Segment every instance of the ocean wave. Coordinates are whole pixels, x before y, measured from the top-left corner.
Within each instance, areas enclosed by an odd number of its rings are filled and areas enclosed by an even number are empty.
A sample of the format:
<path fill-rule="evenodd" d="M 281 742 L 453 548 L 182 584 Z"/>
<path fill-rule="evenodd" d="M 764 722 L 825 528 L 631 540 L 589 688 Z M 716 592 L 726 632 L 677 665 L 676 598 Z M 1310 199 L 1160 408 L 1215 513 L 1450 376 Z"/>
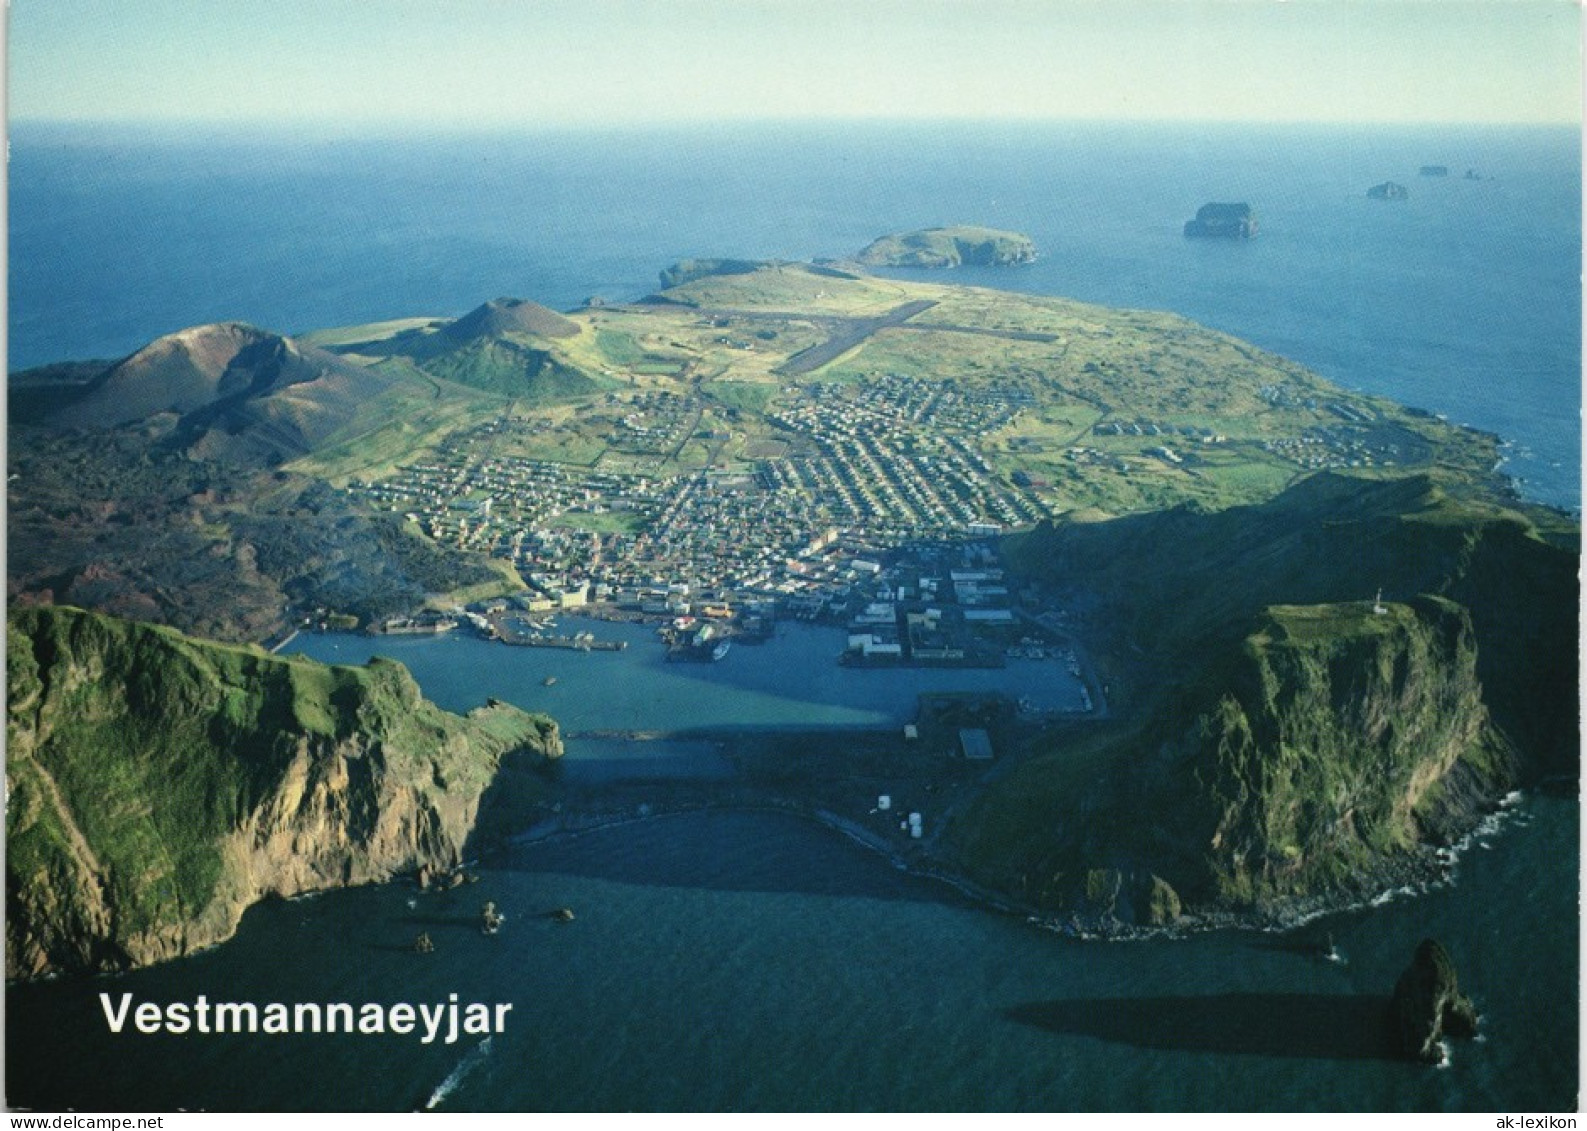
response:
<path fill-rule="evenodd" d="M 461 1084 L 465 1078 L 489 1057 L 493 1038 L 487 1036 L 480 1044 L 466 1054 L 436 1089 L 432 1093 L 424 1107 L 426 1111 L 434 1110 L 448 1098 Z"/>
<path fill-rule="evenodd" d="M 1373 907 L 1383 906 L 1397 898 L 1410 897 L 1426 893 L 1432 885 L 1426 884 L 1409 884 L 1396 887 L 1383 892 L 1369 901 L 1369 905 Z"/>

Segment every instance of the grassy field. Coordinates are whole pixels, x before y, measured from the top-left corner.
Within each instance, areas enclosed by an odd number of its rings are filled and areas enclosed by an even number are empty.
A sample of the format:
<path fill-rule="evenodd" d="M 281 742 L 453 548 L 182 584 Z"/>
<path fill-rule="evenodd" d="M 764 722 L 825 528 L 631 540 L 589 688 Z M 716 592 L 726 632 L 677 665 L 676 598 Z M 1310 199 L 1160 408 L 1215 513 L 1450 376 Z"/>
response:
<path fill-rule="evenodd" d="M 763 420 L 790 385 L 838 383 L 864 387 L 892 375 L 997 396 L 1014 389 L 1027 398 L 1012 419 L 971 440 L 1004 478 L 1020 472 L 1045 482 L 1034 491 L 1056 509 L 1131 513 L 1188 501 L 1215 508 L 1268 498 L 1299 476 L 1321 469 L 1439 466 L 1475 480 L 1487 477 L 1497 457 L 1493 440 L 1372 397 L 1340 389 L 1292 362 L 1169 313 L 1101 308 L 1061 299 L 976 288 L 893 281 L 783 263 L 748 273 L 701 277 L 667 292 L 678 306 L 602 307 L 571 316 L 590 331 L 556 342 L 557 364 L 594 376 L 607 387 L 595 396 L 575 397 L 552 387 L 544 404 L 515 406 L 545 424 L 504 439 L 499 453 L 608 470 L 671 473 L 725 463 L 736 468 L 785 454 L 793 437 Z M 430 376 L 396 356 L 380 366 L 410 379 L 375 402 L 325 448 L 293 466 L 341 482 L 354 475 L 369 478 L 444 442 L 448 433 L 504 411 L 504 401 Z M 906 303 L 934 302 L 903 325 L 874 331 L 829 364 L 799 377 L 777 373 L 789 358 Z M 703 398 L 695 436 L 667 440 L 667 423 L 645 399 L 657 393 Z M 429 323 L 413 319 L 325 331 L 308 337 L 328 344 L 381 340 Z M 636 418 L 649 434 L 625 426 Z"/>
<path fill-rule="evenodd" d="M 550 524 L 550 528 L 584 531 L 602 534 L 632 534 L 642 529 L 644 524 L 643 517 L 632 511 L 610 510 L 600 514 L 585 512 L 565 512 Z"/>
<path fill-rule="evenodd" d="M 779 390 L 778 386 L 766 382 L 732 381 L 717 380 L 709 383 L 703 390 L 707 396 L 726 407 L 756 416 L 763 415 Z"/>
<path fill-rule="evenodd" d="M 452 433 L 505 410 L 512 402 L 415 372 L 414 379 L 362 404 L 353 422 L 329 438 L 327 444 L 290 465 L 289 469 L 340 484 L 354 477 L 373 480 L 389 473 L 399 464 L 413 460 L 420 453 L 441 444 Z"/>
<path fill-rule="evenodd" d="M 484 581 L 452 590 L 440 596 L 433 604 L 443 609 L 522 591 L 528 587 L 510 563 L 490 558 L 486 563 L 499 574 L 498 580 Z"/>
<path fill-rule="evenodd" d="M 776 265 L 748 275 L 716 276 L 696 280 L 668 292 L 667 297 L 702 309 L 776 310 L 800 314 L 819 314 L 859 317 L 877 316 L 917 296 L 926 288 L 865 276 L 840 277 L 834 274 L 819 273 L 798 265 Z"/>
<path fill-rule="evenodd" d="M 632 334 L 619 330 L 597 329 L 596 334 L 596 346 L 603 358 L 612 365 L 623 367 L 635 365 L 642 360 L 644 353 Z"/>
<path fill-rule="evenodd" d="M 883 331 L 821 371 L 829 379 L 866 380 L 889 373 L 926 380 L 954 380 L 973 385 L 1022 372 L 1032 374 L 1053 370 L 1062 352 L 1062 346 L 985 335 L 896 328 Z"/>

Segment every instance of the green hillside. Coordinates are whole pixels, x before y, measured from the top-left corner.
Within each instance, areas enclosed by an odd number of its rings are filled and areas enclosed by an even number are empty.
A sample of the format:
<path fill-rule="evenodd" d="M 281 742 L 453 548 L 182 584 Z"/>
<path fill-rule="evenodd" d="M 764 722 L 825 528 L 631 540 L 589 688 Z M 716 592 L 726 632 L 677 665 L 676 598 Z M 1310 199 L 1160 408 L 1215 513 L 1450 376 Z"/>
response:
<path fill-rule="evenodd" d="M 11 790 L 7 837 L 7 976 L 33 975 L 57 969 L 116 969 L 183 954 L 229 936 L 244 908 L 259 898 L 382 879 L 424 863 L 448 865 L 458 861 L 499 762 L 516 749 L 551 757 L 561 752 L 555 723 L 502 705 L 457 717 L 426 702 L 404 667 L 379 658 L 363 668 L 335 667 L 192 639 L 167 629 L 57 607 L 13 610 L 7 625 L 7 775 Z"/>
<path fill-rule="evenodd" d="M 1036 532 L 1011 542 L 1009 557 L 1031 575 L 1098 594 L 1102 663 L 1117 721 L 1091 734 L 1055 738 L 1049 753 L 1019 766 L 980 797 L 955 836 L 965 859 L 982 878 L 1052 910 L 1151 922 L 1167 906 L 1283 914 L 1318 900 L 1363 894 L 1429 866 L 1431 848 L 1467 830 L 1505 788 L 1546 776 L 1574 776 L 1577 769 L 1576 544 L 1568 528 L 1490 503 L 1458 499 L 1422 477 L 1380 482 L 1321 475 L 1262 505 L 1206 514 L 1191 509 Z"/>
<path fill-rule="evenodd" d="M 328 343 L 327 348 L 382 372 L 420 373 L 493 396 L 532 405 L 557 402 L 600 392 L 611 383 L 582 369 L 566 352 L 584 332 L 582 324 L 528 300 L 499 297 L 450 322 L 411 320 L 343 330 L 320 331 L 313 337 Z"/>
<path fill-rule="evenodd" d="M 472 340 L 421 362 L 420 366 L 428 373 L 482 391 L 532 404 L 557 401 L 589 395 L 603 390 L 608 384 L 561 360 L 551 351 L 505 336 Z"/>

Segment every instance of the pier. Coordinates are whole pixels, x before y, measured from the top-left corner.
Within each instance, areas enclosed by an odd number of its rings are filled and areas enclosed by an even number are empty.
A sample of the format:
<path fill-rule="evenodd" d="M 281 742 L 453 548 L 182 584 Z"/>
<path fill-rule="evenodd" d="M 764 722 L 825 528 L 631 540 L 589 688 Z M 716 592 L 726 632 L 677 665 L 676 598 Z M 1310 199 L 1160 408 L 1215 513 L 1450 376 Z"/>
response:
<path fill-rule="evenodd" d="M 499 617 L 489 618 L 489 625 L 495 639 L 511 646 L 559 649 L 586 652 L 616 652 L 625 650 L 628 646 L 627 641 L 599 640 L 590 632 L 581 632 L 570 635 L 553 635 L 514 628 L 508 622 L 508 618 Z"/>

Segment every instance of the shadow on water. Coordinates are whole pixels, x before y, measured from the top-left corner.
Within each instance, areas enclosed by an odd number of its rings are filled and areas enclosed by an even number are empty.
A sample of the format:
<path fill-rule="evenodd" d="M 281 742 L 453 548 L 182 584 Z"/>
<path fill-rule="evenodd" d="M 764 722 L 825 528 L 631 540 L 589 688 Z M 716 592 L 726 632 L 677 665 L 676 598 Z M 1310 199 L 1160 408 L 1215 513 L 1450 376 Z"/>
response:
<path fill-rule="evenodd" d="M 1009 1019 L 1054 1033 L 1084 1036 L 1150 1049 L 1340 1060 L 1398 1060 L 1385 998 L 1367 995 L 1233 993 L 1198 997 L 1075 999 L 1028 1003 L 1003 1010 Z"/>
<path fill-rule="evenodd" d="M 1341 958 L 1335 941 L 1369 918 L 1370 910 L 1361 908 L 1345 908 L 1330 913 L 1322 920 L 1281 932 L 1246 932 L 1239 944 L 1252 950 L 1290 954 L 1322 963 L 1337 961 Z"/>
<path fill-rule="evenodd" d="M 364 949 L 375 952 L 398 954 L 412 954 L 416 953 L 415 945 L 411 943 L 404 945 L 384 943 L 365 943 Z"/>
<path fill-rule="evenodd" d="M 591 879 L 646 887 L 861 898 L 923 902 L 969 907 L 976 905 L 950 885 L 902 871 L 833 829 L 791 814 L 750 811 L 718 811 L 661 815 L 547 841 L 516 845 L 491 859 L 492 868 Z"/>
<path fill-rule="evenodd" d="M 405 926 L 409 926 L 475 930 L 479 928 L 479 915 L 477 911 L 471 915 L 409 915 L 396 920 Z"/>
<path fill-rule="evenodd" d="M 1255 950 L 1290 954 L 1319 961 L 1326 961 L 1332 945 L 1326 935 L 1313 933 L 1288 934 L 1256 937 L 1249 940 L 1243 940 L 1244 945 Z"/>

